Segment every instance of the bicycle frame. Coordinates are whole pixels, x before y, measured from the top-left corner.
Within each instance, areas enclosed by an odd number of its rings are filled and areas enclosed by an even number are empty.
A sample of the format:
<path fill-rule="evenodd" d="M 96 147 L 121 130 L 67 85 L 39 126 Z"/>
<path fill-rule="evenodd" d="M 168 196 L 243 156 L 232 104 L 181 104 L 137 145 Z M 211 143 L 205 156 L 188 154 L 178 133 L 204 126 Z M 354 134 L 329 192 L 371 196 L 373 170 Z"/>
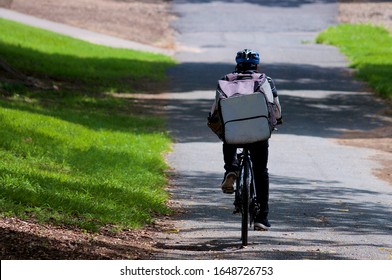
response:
<path fill-rule="evenodd" d="M 241 213 L 242 217 L 241 235 L 242 245 L 246 246 L 248 242 L 248 222 L 251 227 L 259 210 L 256 198 L 256 192 L 253 173 L 253 168 L 249 150 L 247 148 L 243 148 L 242 152 L 238 153 L 237 157 L 239 161 L 239 173 L 237 177 L 235 197 L 234 205 L 235 207 L 234 213 Z"/>

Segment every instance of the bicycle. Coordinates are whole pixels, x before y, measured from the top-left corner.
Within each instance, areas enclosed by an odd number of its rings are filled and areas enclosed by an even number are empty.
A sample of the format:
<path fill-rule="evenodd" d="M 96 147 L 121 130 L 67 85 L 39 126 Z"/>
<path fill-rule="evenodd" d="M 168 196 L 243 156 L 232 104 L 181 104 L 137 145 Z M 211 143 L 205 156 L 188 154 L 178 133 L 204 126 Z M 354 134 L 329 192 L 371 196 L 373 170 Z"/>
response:
<path fill-rule="evenodd" d="M 248 222 L 250 227 L 253 225 L 255 218 L 260 210 L 260 206 L 257 202 L 256 196 L 256 192 L 254 180 L 252 163 L 249 150 L 245 146 L 237 155 L 239 162 L 239 173 L 237 177 L 236 184 L 235 197 L 234 204 L 235 208 L 233 214 L 240 213 L 242 216 L 241 233 L 242 246 L 247 246 L 248 242 Z"/>

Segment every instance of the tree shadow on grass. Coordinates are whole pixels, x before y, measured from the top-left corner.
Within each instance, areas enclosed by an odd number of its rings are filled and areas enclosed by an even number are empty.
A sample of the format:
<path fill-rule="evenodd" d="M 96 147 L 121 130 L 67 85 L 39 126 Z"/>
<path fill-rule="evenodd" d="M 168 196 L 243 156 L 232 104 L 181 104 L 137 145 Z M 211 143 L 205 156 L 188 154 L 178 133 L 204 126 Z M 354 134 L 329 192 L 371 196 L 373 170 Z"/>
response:
<path fill-rule="evenodd" d="M 136 133 L 151 133 L 158 130 L 162 123 L 151 115 L 152 109 L 147 106 L 140 106 L 134 99 L 129 102 L 123 102 L 114 98 L 108 92 L 145 92 L 152 94 L 162 91 L 166 86 L 165 69 L 174 64 L 168 59 L 155 60 L 153 59 L 139 60 L 136 54 L 134 59 L 123 54 L 123 58 L 113 57 L 100 58 L 91 56 L 87 57 L 72 55 L 50 54 L 19 46 L 0 42 L 0 53 L 7 63 L 27 77 L 31 77 L 36 81 L 37 87 L 24 86 L 24 81 L 0 68 L 0 104 L 1 108 L 7 108 L 50 116 L 81 125 L 96 130 L 108 129 L 118 131 L 130 131 Z M 117 120 L 129 118 L 127 122 Z M 121 53 L 127 50 L 117 50 Z"/>
<path fill-rule="evenodd" d="M 173 66 L 174 62 L 171 62 L 169 58 L 165 59 L 161 56 L 160 60 L 150 58 L 142 59 L 138 59 L 139 54 L 129 55 L 126 54 L 132 50 L 128 50 L 117 49 L 121 54 L 114 53 L 112 57 L 108 56 L 96 57 L 92 55 L 88 56 L 80 56 L 69 54 L 47 53 L 17 45 L 0 42 L 0 53 L 8 64 L 25 75 L 44 80 L 48 80 L 66 88 L 77 89 L 82 89 L 86 94 L 107 92 L 112 91 L 144 91 L 153 92 L 160 89 L 159 82 L 163 83 L 165 70 L 168 67 Z M 111 48 L 96 46 L 96 48 L 102 48 L 101 53 L 105 54 L 105 50 L 109 50 Z M 155 57 L 152 53 L 150 57 Z"/>

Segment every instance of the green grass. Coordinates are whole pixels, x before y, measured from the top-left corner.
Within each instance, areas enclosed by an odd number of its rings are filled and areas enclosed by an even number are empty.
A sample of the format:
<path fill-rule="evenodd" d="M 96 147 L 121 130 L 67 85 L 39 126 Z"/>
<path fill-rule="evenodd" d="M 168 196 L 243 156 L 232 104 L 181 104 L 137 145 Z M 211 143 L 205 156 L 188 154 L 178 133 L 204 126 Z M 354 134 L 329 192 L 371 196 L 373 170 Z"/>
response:
<path fill-rule="evenodd" d="M 108 225 L 116 229 L 140 227 L 152 221 L 155 214 L 163 214 L 171 212 L 165 204 L 168 197 L 165 187 L 167 183 L 166 172 L 167 166 L 162 155 L 170 150 L 170 139 L 166 133 L 164 121 L 158 117 L 143 115 L 126 100 L 114 98 L 104 92 L 121 90 L 131 92 L 137 87 L 142 91 L 151 92 L 150 85 L 137 85 L 136 81 L 164 81 L 166 68 L 174 64 L 173 60 L 165 56 L 98 46 L 45 31 L 0 19 L 0 56 L 19 71 L 44 81 L 61 85 L 59 90 L 47 90 L 26 87 L 21 82 L 10 79 L 1 79 L 8 74 L 0 71 L 0 216 L 16 216 L 25 219 L 34 219 L 40 222 L 74 226 L 93 231 Z"/>
<path fill-rule="evenodd" d="M 348 24 L 342 24 L 337 26 L 331 27 L 320 33 L 316 40 L 319 43 L 324 43 L 333 45 L 338 47 L 342 53 L 346 55 L 350 61 L 350 66 L 357 69 L 357 77 L 365 81 L 381 96 L 388 99 L 392 99 L 392 38 L 390 33 L 382 27 L 363 24 L 352 25 Z"/>
<path fill-rule="evenodd" d="M 144 83 L 154 83 L 165 79 L 165 69 L 173 65 L 173 60 L 167 56 L 122 49 L 118 49 L 90 44 L 84 41 L 72 39 L 61 35 L 16 23 L 8 20 L 0 19 L 0 57 L 6 58 L 7 63 L 27 75 L 39 78 L 48 78 L 57 82 L 80 83 L 93 87 L 103 88 L 107 91 L 136 90 L 142 90 L 140 79 Z"/>

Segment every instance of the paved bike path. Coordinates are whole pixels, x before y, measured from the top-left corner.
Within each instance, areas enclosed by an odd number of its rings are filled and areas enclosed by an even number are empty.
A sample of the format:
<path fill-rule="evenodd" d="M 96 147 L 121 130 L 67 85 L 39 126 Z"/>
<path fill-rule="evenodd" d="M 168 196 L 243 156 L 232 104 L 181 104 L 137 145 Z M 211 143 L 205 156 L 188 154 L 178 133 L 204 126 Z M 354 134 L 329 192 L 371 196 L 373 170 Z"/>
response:
<path fill-rule="evenodd" d="M 173 11 L 179 18 L 173 23 L 178 33 L 177 40 L 182 50 L 174 55 L 181 63 L 170 71 L 171 90 L 166 108 L 170 130 L 175 140 L 173 152 L 167 157 L 172 169 L 172 192 L 174 205 L 183 211 L 174 221 L 173 229 L 161 234 L 158 239 L 156 259 L 390 259 L 392 255 L 392 186 L 374 177 L 372 170 L 380 166 L 372 159 L 379 151 L 339 145 L 336 140 L 344 131 L 365 130 L 385 125 L 387 121 L 380 118 L 378 113 L 384 106 L 368 94 L 361 83 L 354 81 L 343 56 L 333 47 L 313 44 L 316 34 L 336 21 L 337 7 L 335 1 L 291 1 L 287 0 L 269 1 L 191 1 L 173 0 Z M 284 111 L 284 124 L 270 141 L 270 220 L 273 226 L 269 232 L 250 232 L 248 247 L 240 248 L 240 216 L 232 215 L 233 195 L 223 195 L 218 187 L 223 175 L 221 144 L 206 126 L 206 117 L 212 102 L 216 80 L 225 73 L 233 70 L 235 52 L 243 48 L 253 48 L 261 51 L 261 69 L 275 79 Z"/>

